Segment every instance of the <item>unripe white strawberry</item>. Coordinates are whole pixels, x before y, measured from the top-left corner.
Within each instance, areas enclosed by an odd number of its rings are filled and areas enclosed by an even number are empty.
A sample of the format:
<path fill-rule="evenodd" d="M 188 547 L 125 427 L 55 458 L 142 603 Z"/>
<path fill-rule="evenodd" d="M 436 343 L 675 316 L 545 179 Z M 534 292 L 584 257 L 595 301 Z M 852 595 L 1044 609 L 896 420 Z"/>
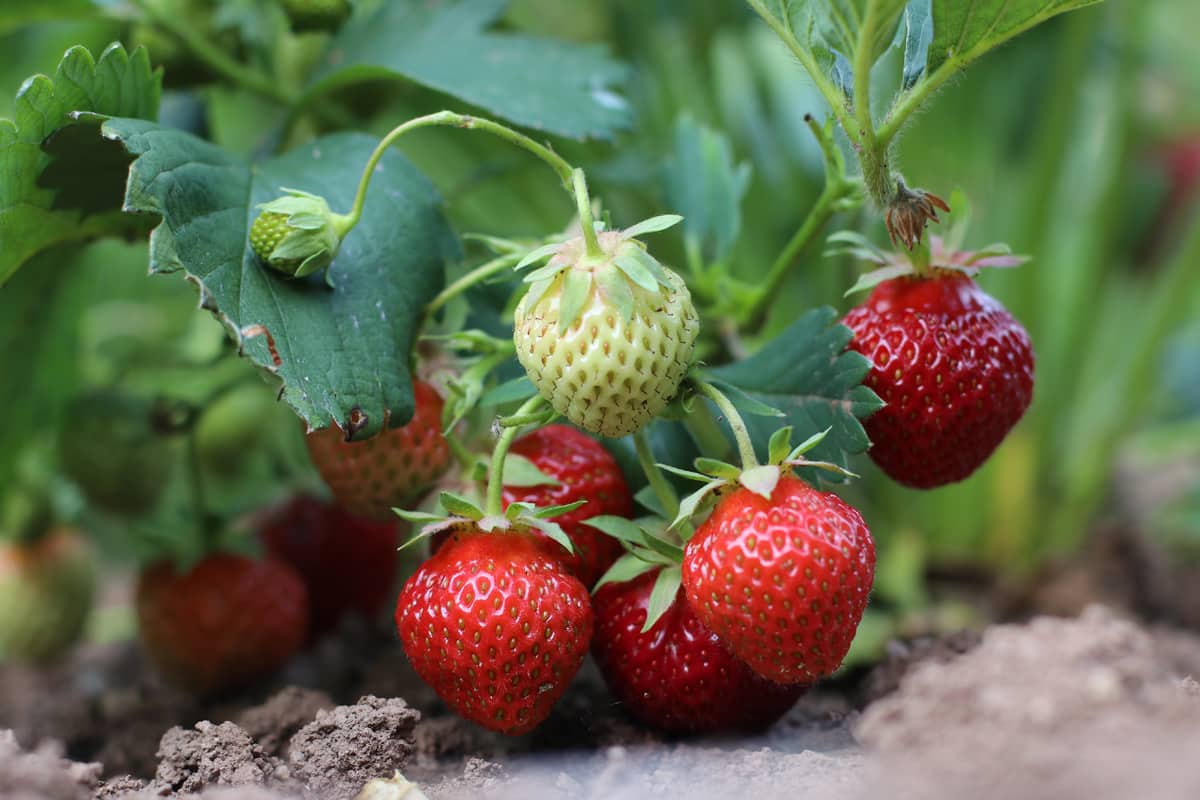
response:
<path fill-rule="evenodd" d="M 525 278 L 532 286 L 516 309 L 514 339 L 518 357 L 533 383 L 556 411 L 581 428 L 601 436 L 620 437 L 636 432 L 662 411 L 675 396 L 690 365 L 700 325 L 688 288 L 677 274 L 658 263 L 633 236 L 673 224 L 678 218 L 663 216 L 626 230 L 599 233 L 600 254 L 588 254 L 582 237 L 534 252 L 527 261 L 551 255 L 549 263 Z"/>

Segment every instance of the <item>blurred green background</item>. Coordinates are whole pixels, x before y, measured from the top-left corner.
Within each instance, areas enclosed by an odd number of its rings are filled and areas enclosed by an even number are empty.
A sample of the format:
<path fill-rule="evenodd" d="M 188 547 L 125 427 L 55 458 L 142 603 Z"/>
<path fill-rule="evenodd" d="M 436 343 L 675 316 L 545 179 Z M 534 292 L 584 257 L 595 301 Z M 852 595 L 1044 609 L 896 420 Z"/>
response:
<path fill-rule="evenodd" d="M 1048 560 L 1074 556 L 1105 526 L 1130 526 L 1182 565 L 1200 556 L 1200 230 L 1196 190 L 1200 185 L 1200 6 L 1191 0 L 1109 2 L 1055 19 L 995 51 L 940 93 L 902 136 L 898 164 L 911 181 L 944 196 L 961 187 L 974 206 L 971 246 L 1002 240 L 1034 259 L 1022 269 L 982 275 L 979 281 L 1025 323 L 1038 357 L 1035 400 L 1026 418 L 983 470 L 962 484 L 924 493 L 897 487 L 862 458 L 855 468 L 865 477 L 846 490 L 878 535 L 881 560 L 877 608 L 887 631 L 901 629 L 943 602 L 926 578 L 948 574 L 1007 584 L 1034 581 Z M 763 274 L 819 194 L 823 179 L 819 148 L 802 122 L 805 114 L 826 115 L 823 101 L 783 46 L 741 3 L 723 0 L 513 0 L 504 25 L 553 38 L 604 43 L 633 69 L 624 90 L 633 108 L 634 128 L 614 142 L 564 143 L 563 153 L 586 168 L 618 220 L 631 221 L 665 211 L 661 177 L 681 118 L 690 117 L 727 137 L 735 159 L 753 170 L 741 209 L 743 228 L 729 261 L 747 282 Z M 5 362 L 35 366 L 0 370 L 7 412 L 0 428 L 0 448 L 17 449 L 58 423 L 64 403 L 82 387 L 118 382 L 152 392 L 156 382 L 177 382 L 180 367 L 222 357 L 220 327 L 195 310 L 194 291 L 182 281 L 147 277 L 145 244 L 107 242 L 39 257 L 58 269 L 25 268 L 0 293 L 0 301 L 28 293 L 47 298 L 19 325 L 6 302 L 0 344 Z M 545 168 L 495 142 L 435 134 L 408 138 L 402 147 L 442 188 L 458 230 L 531 237 L 562 228 L 572 215 Z M 15 88 L 34 72 L 51 72 L 66 47 L 80 42 L 99 52 L 109 41 L 146 42 L 158 61 L 172 55 L 129 19 L 8 23 L 0 32 L 0 115 L 9 115 Z M 255 97 L 225 86 L 180 87 L 168 67 L 163 118 L 248 154 L 262 147 L 267 122 Z M 825 258 L 820 245 L 810 248 L 771 311 L 766 333 L 779 330 L 806 309 L 826 303 L 844 311 L 855 301 L 842 298 L 859 269 L 841 258 Z M 382 132 L 403 118 L 457 104 L 423 88 L 388 83 L 356 90 L 344 99 L 370 130 Z M 305 479 L 304 458 L 281 444 L 284 455 L 256 468 L 258 487 Z M 854 226 L 883 241 L 878 214 L 840 216 L 826 232 Z M 147 364 L 146 342 L 176 354 L 171 364 Z M 306 119 L 292 131 L 293 143 L 320 132 L 319 123 Z M 279 47 L 294 59 L 313 44 L 306 38 Z M 685 260 L 681 244 L 662 239 L 670 259 Z"/>

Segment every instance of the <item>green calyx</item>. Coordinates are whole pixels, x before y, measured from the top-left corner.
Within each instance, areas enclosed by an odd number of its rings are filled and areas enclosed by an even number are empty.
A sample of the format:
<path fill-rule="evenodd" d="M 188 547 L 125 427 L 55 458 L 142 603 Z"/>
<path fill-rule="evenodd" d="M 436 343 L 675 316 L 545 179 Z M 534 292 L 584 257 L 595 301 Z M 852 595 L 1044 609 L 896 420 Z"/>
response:
<path fill-rule="evenodd" d="M 590 254 L 584 236 L 542 246 L 529 253 L 514 268 L 521 270 L 548 259 L 547 263 L 526 275 L 524 281 L 531 285 L 521 307 L 531 311 L 554 286 L 560 288 L 562 295 L 558 325 L 559 332 L 565 332 L 576 322 L 593 288 L 597 287 L 611 305 L 616 308 L 626 322 L 632 319 L 643 293 L 653 296 L 675 289 L 677 284 L 669 270 L 652 256 L 637 236 L 666 229 L 683 220 L 679 215 L 661 215 L 646 220 L 622 231 L 601 231 L 596 234 L 600 253 Z"/>
<path fill-rule="evenodd" d="M 551 518 L 573 511 L 587 502 L 582 500 L 569 504 L 539 508 L 531 504 L 518 502 L 509 504 L 502 514 L 488 514 L 476 503 L 462 496 L 449 492 L 442 492 L 438 501 L 444 513 L 409 511 L 397 508 L 393 510 L 399 517 L 420 527 L 419 531 L 404 543 L 400 549 L 404 549 L 424 538 L 442 532 L 469 529 L 477 529 L 484 532 L 501 534 L 506 532 L 537 531 L 561 545 L 570 553 L 574 553 L 574 548 L 569 536 Z"/>
<path fill-rule="evenodd" d="M 792 427 L 788 426 L 776 431 L 769 441 L 769 459 L 766 465 L 753 464 L 740 467 L 719 460 L 701 457 L 695 460 L 693 471 L 660 464 L 661 468 L 680 476 L 703 483 L 700 488 L 680 501 L 678 513 L 668 528 L 675 529 L 692 520 L 695 516 L 708 508 L 718 491 L 733 486 L 740 486 L 767 500 L 771 497 L 781 477 L 792 469 L 799 467 L 813 467 L 848 477 L 859 476 L 832 462 L 815 461 L 804 458 L 805 454 L 822 442 L 829 432 L 828 428 L 811 436 L 794 448 L 791 444 Z"/>
<path fill-rule="evenodd" d="M 327 269 L 336 256 L 343 237 L 353 225 L 349 216 L 334 213 L 324 198 L 306 192 L 285 188 L 286 195 L 258 206 L 260 213 L 252 225 L 249 238 L 251 248 L 264 264 L 275 270 L 291 277 L 299 278 Z"/>
<path fill-rule="evenodd" d="M 598 581 L 594 590 L 611 583 L 623 583 L 655 570 L 659 570 L 648 604 L 647 616 L 642 628 L 643 634 L 652 629 L 674 602 L 681 583 L 681 566 L 684 553 L 682 545 L 672 540 L 666 521 L 659 517 L 647 517 L 635 520 L 612 516 L 597 516 L 581 522 L 622 542 L 627 552 L 613 564 Z"/>
<path fill-rule="evenodd" d="M 954 190 L 948 206 L 943 203 L 937 207 L 953 207 L 953 224 L 945 237 L 931 235 L 928 242 L 918 240 L 902 242 L 906 249 L 890 251 L 883 249 L 856 231 L 840 231 L 828 236 L 826 257 L 848 255 L 855 259 L 874 264 L 876 268 L 861 275 L 855 284 L 845 292 L 845 296 L 871 289 L 883 282 L 905 276 L 926 277 L 942 272 L 958 273 L 973 277 L 985 268 L 1010 268 L 1022 265 L 1031 259 L 1027 256 L 1014 254 L 1006 243 L 993 243 L 977 250 L 964 250 L 972 210 L 967 197 L 959 190 Z"/>

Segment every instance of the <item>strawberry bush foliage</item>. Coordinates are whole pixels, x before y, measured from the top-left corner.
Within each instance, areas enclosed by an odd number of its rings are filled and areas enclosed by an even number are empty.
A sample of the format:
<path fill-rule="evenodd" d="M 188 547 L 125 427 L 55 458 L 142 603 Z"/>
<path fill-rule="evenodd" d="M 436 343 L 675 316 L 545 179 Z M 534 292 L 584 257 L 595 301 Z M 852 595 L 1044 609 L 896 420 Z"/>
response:
<path fill-rule="evenodd" d="M 965 478 L 985 461 L 1026 411 L 1033 388 L 1034 356 L 1022 325 L 973 282 L 980 269 L 1020 263 L 1003 244 L 965 251 L 965 198 L 944 199 L 898 171 L 894 147 L 906 123 L 949 79 L 1004 41 L 1087 0 L 747 0 L 822 95 L 799 128 L 820 155 L 825 184 L 759 281 L 735 260 L 749 175 L 724 134 L 683 115 L 675 122 L 659 184 L 666 203 L 640 222 L 605 200 L 613 170 L 574 161 L 575 140 L 603 140 L 617 152 L 635 120 L 621 90 L 632 71 L 597 45 L 578 45 L 503 29 L 504 0 L 249 3 L 137 0 L 124 9 L 89 3 L 44 4 L 65 17 L 120 15 L 152 48 L 114 43 L 95 58 L 82 46 L 69 50 L 53 76 L 34 76 L 19 89 L 13 122 L 0 122 L 0 283 L 15 287 L 0 341 L 20 343 L 30 304 L 56 302 L 55 263 L 99 237 L 147 238 L 151 279 L 183 278 L 226 337 L 198 334 L 191 350 L 153 341 L 106 375 L 65 412 L 79 433 L 59 448 L 60 468 L 102 520 L 151 529 L 171 514 L 199 536 L 189 550 L 160 537 L 151 544 L 137 602 L 144 635 L 164 673 L 203 693 L 270 672 L 346 607 L 377 610 L 377 603 L 336 603 L 369 555 L 333 544 L 326 521 L 391 543 L 398 513 L 435 547 L 399 596 L 395 620 L 412 664 L 458 714 L 505 733 L 525 733 L 540 724 L 579 667 L 591 641 L 613 691 L 647 723 L 679 732 L 762 727 L 843 662 L 871 593 L 876 555 L 867 521 L 837 494 L 856 455 L 871 454 L 897 483 L 929 489 Z M 454 196 L 405 155 L 453 137 L 468 157 L 476 146 L 549 167 L 574 218 L 564 230 L 464 229 Z M 821 269 L 812 247 L 827 235 L 831 251 L 876 265 L 854 288 L 873 292 L 842 324 L 835 308 L 795 308 L 780 291 L 796 268 Z M 239 107 L 252 119 L 210 130 L 165 107 L 163 88 L 186 78 L 189 103 Z M 256 480 L 299 492 L 284 513 L 258 514 L 270 499 L 236 491 L 242 461 L 260 465 Z M 115 431 L 140 447 L 115 486 L 92 445 Z M 196 608 L 230 615 L 221 661 L 205 650 Z M 264 376 L 282 405 L 232 399 L 248 389 L 238 356 Z M 693 658 L 725 663 L 728 694 L 688 670 Z M 159 356 L 141 398 L 120 398 L 149 352 Z M 257 526 L 267 566 L 233 554 Z M 6 436 L 4 474 L 34 437 Z M 272 603 L 255 594 L 260 573 L 280 588 Z M 926 232 L 950 213 L 957 225 L 945 239 Z M 236 624 L 236 608 L 263 606 L 253 625 Z M 833 219 L 860 220 L 862 232 L 829 232 Z M 18 527 L 26 540 L 40 515 L 25 513 Z M 505 203 L 544 202 L 518 191 Z"/>

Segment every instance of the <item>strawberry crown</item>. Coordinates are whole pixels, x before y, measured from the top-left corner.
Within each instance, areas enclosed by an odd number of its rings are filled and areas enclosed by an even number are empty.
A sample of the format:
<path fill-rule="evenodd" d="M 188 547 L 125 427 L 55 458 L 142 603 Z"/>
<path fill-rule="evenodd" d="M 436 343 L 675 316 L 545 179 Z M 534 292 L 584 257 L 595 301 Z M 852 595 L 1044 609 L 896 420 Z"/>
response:
<path fill-rule="evenodd" d="M 681 565 L 684 553 L 682 546 L 669 538 L 667 521 L 657 516 L 648 516 L 634 520 L 606 515 L 585 519 L 582 523 L 621 541 L 627 551 L 600 578 L 593 591 L 607 584 L 627 582 L 654 570 L 660 570 L 650 595 L 646 618 L 640 632 L 645 633 L 653 628 L 675 601 L 682 579 Z"/>
<path fill-rule="evenodd" d="M 702 487 L 681 500 L 678 513 L 669 525 L 669 529 L 675 529 L 688 522 L 705 507 L 706 502 L 712 499 L 716 491 L 731 486 L 740 486 L 766 499 L 770 499 L 781 477 L 795 467 L 813 467 L 855 479 L 857 475 L 832 462 L 815 461 L 804 458 L 805 454 L 821 443 L 830 432 L 828 428 L 811 436 L 793 448 L 791 444 L 792 426 L 786 426 L 773 433 L 768 445 L 768 464 L 741 468 L 723 461 L 702 457 L 695 459 L 695 471 L 681 469 L 663 464 L 658 465 L 663 469 L 680 476 L 703 483 Z"/>
<path fill-rule="evenodd" d="M 558 523 L 553 522 L 550 518 L 573 511 L 588 502 L 584 499 L 568 504 L 539 508 L 530 503 L 518 502 L 511 503 L 501 515 L 488 515 L 481 507 L 471 500 L 450 492 L 441 492 L 438 501 L 445 513 L 434 513 L 393 508 L 395 514 L 421 528 L 401 546 L 401 551 L 422 539 L 440 532 L 463 527 L 474 527 L 486 532 L 522 531 L 537 530 L 562 546 L 570 553 L 575 553 L 572 542 Z"/>
<path fill-rule="evenodd" d="M 673 285 L 671 272 L 649 253 L 645 245 L 635 237 L 668 229 L 681 221 L 682 216 L 669 214 L 652 217 L 623 230 L 605 231 L 603 223 L 595 223 L 601 252 L 597 255 L 588 254 L 584 238 L 580 236 L 542 246 L 528 253 L 514 268 L 518 271 L 549 259 L 546 263 L 526 275 L 523 280 L 530 285 L 524 303 L 527 309 L 533 308 L 562 275 L 562 297 L 560 302 L 559 331 L 564 332 L 576 322 L 595 284 L 611 305 L 616 308 L 626 322 L 632 319 L 635 308 L 634 289 L 656 294 Z"/>
<path fill-rule="evenodd" d="M 904 276 L 928 274 L 931 269 L 954 271 L 973 277 L 983 268 L 1012 268 L 1030 261 L 1028 256 L 1014 254 L 1006 243 L 994 243 L 977 250 L 963 250 L 971 215 L 970 205 L 962 191 L 955 190 L 950 201 L 960 211 L 956 212 L 954 224 L 945 238 L 931 234 L 928 247 L 916 242 L 909 252 L 884 250 L 861 234 L 853 231 L 838 231 L 827 238 L 830 248 L 826 250 L 825 256 L 849 255 L 874 264 L 879 268 L 862 275 L 844 295 L 849 295 L 873 288 L 883 282 Z"/>

